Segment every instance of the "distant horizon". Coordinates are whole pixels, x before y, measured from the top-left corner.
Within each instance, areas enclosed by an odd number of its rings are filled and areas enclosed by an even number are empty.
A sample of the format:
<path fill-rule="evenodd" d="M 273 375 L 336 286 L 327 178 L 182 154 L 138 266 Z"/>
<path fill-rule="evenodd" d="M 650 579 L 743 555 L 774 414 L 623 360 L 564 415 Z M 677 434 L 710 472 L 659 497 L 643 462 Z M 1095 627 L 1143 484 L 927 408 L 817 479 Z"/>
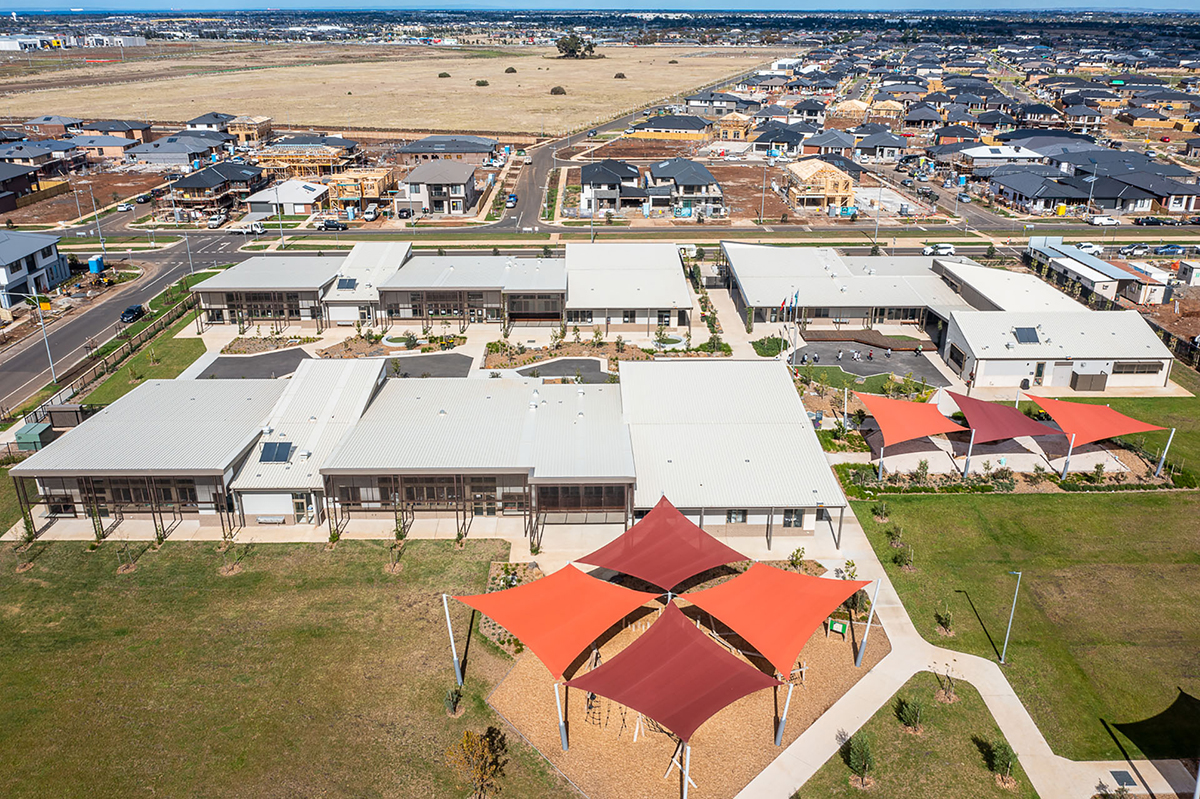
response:
<path fill-rule="evenodd" d="M 166 8 L 149 0 L 105 0 L 103 5 L 71 0 L 51 0 L 36 7 L 9 7 L 2 14 L 37 15 L 136 13 L 167 15 L 180 13 L 285 12 L 322 12 L 352 14 L 359 12 L 403 11 L 416 12 L 467 11 L 475 10 L 520 12 L 525 11 L 552 12 L 639 13 L 723 13 L 731 15 L 767 13 L 901 13 L 982 13 L 1000 16 L 1013 13 L 1039 12 L 1048 14 L 1091 12 L 1129 14 L 1200 14 L 1200 0 L 1178 3 L 1171 0 L 1147 0 L 1136 7 L 1086 0 L 1066 0 L 1053 10 L 1034 0 L 1021 0 L 997 10 L 991 0 L 897 0 L 887 7 L 865 7 L 848 2 L 808 3 L 798 6 L 788 0 L 770 0 L 760 8 L 730 10 L 725 2 L 714 0 L 665 0 L 664 5 L 648 8 L 631 0 L 610 0 L 602 5 L 563 5 L 563 0 L 526 0 L 529 4 L 517 8 L 501 0 L 488 0 L 409 3 L 387 2 L 356 7 L 352 10 L 327 6 L 328 0 L 295 0 L 267 5 L 248 4 L 239 0 L 200 0 L 177 2 Z"/>

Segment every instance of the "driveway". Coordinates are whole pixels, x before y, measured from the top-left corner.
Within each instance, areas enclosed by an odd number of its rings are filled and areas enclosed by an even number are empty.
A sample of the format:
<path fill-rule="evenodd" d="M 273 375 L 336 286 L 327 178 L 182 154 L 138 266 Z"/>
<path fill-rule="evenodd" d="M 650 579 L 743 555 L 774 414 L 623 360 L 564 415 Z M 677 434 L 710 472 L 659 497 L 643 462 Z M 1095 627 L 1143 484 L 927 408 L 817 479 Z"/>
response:
<path fill-rule="evenodd" d="M 577 374 L 583 383 L 591 384 L 608 383 L 608 373 L 602 371 L 600 361 L 593 358 L 563 358 L 551 362 L 535 365 L 517 371 L 523 376 L 531 377 L 536 370 L 538 376 L 548 378 L 575 378 Z"/>
<path fill-rule="evenodd" d="M 469 374 L 473 361 L 471 357 L 456 353 L 434 353 L 436 354 L 414 355 L 389 358 L 390 363 L 385 374 L 389 377 L 407 378 L 412 377 L 439 377 L 462 378 Z"/>
<path fill-rule="evenodd" d="M 229 356 L 217 357 L 196 379 L 271 379 L 283 377 L 294 373 L 301 361 L 312 357 L 298 346 L 290 349 L 247 356 Z"/>
<path fill-rule="evenodd" d="M 862 377 L 891 373 L 901 377 L 910 372 L 915 380 L 925 379 L 927 385 L 935 387 L 946 387 L 951 385 L 941 373 L 924 355 L 918 356 L 913 352 L 893 352 L 892 358 L 886 358 L 883 350 L 875 349 L 873 361 L 865 360 L 871 348 L 854 342 L 831 342 L 817 341 L 807 343 L 793 354 L 792 363 L 798 365 L 802 356 L 807 354 L 810 360 L 817 354 L 820 358 L 818 364 L 822 366 L 839 366 L 846 372 Z M 853 361 L 850 354 L 856 348 L 862 353 L 862 361 Z M 842 361 L 838 361 L 836 356 L 840 349 L 843 353 Z"/>

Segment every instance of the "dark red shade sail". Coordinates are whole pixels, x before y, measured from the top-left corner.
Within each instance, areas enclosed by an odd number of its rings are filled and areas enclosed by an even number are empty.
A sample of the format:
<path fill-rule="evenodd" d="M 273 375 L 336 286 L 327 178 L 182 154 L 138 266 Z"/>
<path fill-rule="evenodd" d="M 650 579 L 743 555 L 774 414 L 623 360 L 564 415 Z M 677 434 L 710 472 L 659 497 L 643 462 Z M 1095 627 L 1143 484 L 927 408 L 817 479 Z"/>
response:
<path fill-rule="evenodd" d="M 455 598 L 486 615 L 510 632 L 538 657 L 555 678 L 561 678 L 565 669 L 602 634 L 626 615 L 659 595 L 636 591 L 596 579 L 569 565 L 532 583 L 501 591 Z"/>
<path fill-rule="evenodd" d="M 972 398 L 953 392 L 947 392 L 954 400 L 966 418 L 968 425 L 972 430 L 974 443 L 985 443 L 1025 436 L 1061 435 L 1062 431 L 1031 419 L 1015 407 L 988 402 Z"/>
<path fill-rule="evenodd" d="M 870 582 L 820 578 L 786 571 L 757 562 L 746 572 L 733 579 L 703 591 L 682 595 L 686 599 L 730 627 L 769 661 L 781 675 L 789 676 L 799 654 L 817 627 L 842 603 Z"/>
<path fill-rule="evenodd" d="M 745 696 L 780 683 L 730 654 L 701 631 L 672 602 L 649 629 L 618 655 L 582 676 L 567 682 L 568 686 L 603 696 L 645 715 L 670 730 L 686 742 L 702 724 L 722 709 Z"/>
<path fill-rule="evenodd" d="M 649 513 L 613 542 L 579 559 L 580 562 L 624 573 L 669 590 L 685 580 L 709 569 L 730 563 L 747 560 L 746 556 L 721 543 L 690 521 L 663 497 Z"/>
<path fill-rule="evenodd" d="M 1131 434 L 1161 430 L 1165 428 L 1148 424 L 1124 415 L 1106 406 L 1064 401 L 1029 395 L 1031 399 L 1050 415 L 1069 439 L 1073 434 L 1075 447 L 1096 441 Z"/>
<path fill-rule="evenodd" d="M 874 418 L 882 433 L 884 447 L 914 439 L 949 432 L 960 431 L 964 428 L 941 414 L 936 404 L 895 400 L 874 395 L 855 392 L 855 396 L 865 405 L 870 415 Z"/>

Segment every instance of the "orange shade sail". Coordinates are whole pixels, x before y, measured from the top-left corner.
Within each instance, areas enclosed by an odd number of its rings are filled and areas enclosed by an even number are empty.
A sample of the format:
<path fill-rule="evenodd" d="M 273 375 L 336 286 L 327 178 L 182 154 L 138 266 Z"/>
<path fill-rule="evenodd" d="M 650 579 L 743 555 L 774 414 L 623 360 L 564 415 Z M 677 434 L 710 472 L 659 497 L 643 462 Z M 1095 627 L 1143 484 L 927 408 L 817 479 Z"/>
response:
<path fill-rule="evenodd" d="M 511 633 L 535 654 L 555 677 L 561 679 L 565 670 L 579 655 L 608 629 L 632 611 L 655 598 L 657 594 L 635 591 L 592 577 L 569 565 L 545 577 L 515 588 L 478 595 L 459 596 L 455 598 L 486 615 Z"/>
<path fill-rule="evenodd" d="M 896 400 L 869 394 L 855 392 L 855 396 L 865 405 L 870 415 L 874 418 L 882 433 L 884 447 L 914 439 L 949 432 L 961 431 L 965 428 L 942 415 L 936 404 Z"/>
<path fill-rule="evenodd" d="M 770 662 L 785 677 L 790 674 L 800 652 L 813 633 L 832 612 L 847 599 L 871 582 L 820 578 L 791 572 L 757 562 L 744 574 L 711 588 L 682 596 L 732 629 Z"/>
<path fill-rule="evenodd" d="M 1074 446 L 1079 446 L 1096 441 L 1119 436 L 1165 429 L 1139 421 L 1118 412 L 1106 406 L 1064 401 L 1029 395 L 1031 399 L 1050 415 L 1068 437 L 1074 436 Z"/>

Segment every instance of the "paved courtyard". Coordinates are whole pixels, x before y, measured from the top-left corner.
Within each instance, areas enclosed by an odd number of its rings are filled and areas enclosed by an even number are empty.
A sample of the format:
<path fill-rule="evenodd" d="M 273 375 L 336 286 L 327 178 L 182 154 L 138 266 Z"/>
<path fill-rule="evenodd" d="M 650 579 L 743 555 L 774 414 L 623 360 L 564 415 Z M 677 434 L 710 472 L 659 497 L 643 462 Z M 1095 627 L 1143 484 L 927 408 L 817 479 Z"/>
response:
<path fill-rule="evenodd" d="M 820 366 L 838 366 L 848 373 L 863 377 L 891 373 L 901 377 L 912 371 L 913 380 L 925 379 L 927 385 L 934 387 L 946 387 L 952 385 L 929 358 L 938 356 L 917 355 L 913 352 L 893 352 L 892 357 L 888 359 L 883 351 L 875 349 L 873 361 L 866 360 L 867 354 L 872 348 L 853 342 L 837 342 L 816 341 L 804 343 L 793 355 L 793 364 L 799 364 L 801 356 L 807 354 L 810 360 L 818 354 Z M 851 352 L 856 349 L 861 352 L 863 360 L 853 362 Z M 836 356 L 840 349 L 843 353 L 842 361 L 838 361 Z"/>
<path fill-rule="evenodd" d="M 300 347 L 290 349 L 245 356 L 222 356 L 215 359 L 198 375 L 196 379 L 271 379 L 285 377 L 295 372 L 301 362 L 312 357 Z"/>

